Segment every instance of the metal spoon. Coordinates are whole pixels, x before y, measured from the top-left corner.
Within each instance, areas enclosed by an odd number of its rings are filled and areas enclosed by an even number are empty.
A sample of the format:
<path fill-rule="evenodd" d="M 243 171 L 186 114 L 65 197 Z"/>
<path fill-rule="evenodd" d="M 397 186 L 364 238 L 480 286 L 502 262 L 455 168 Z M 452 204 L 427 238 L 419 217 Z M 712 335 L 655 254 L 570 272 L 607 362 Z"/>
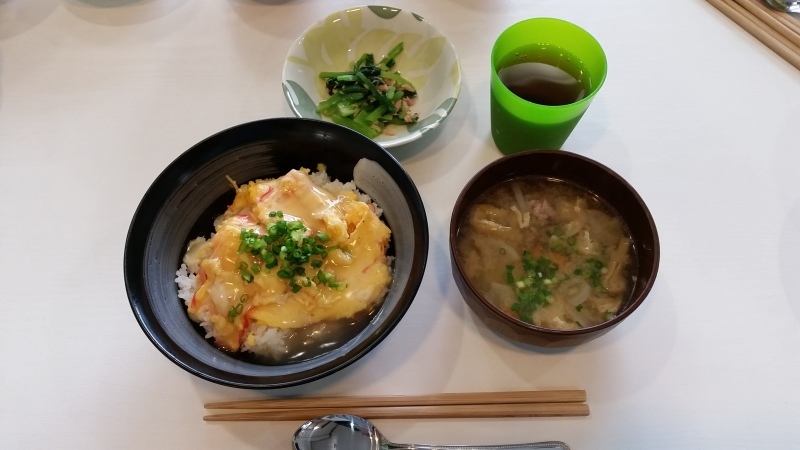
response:
<path fill-rule="evenodd" d="M 800 13 L 800 1 L 796 0 L 766 0 L 767 4 L 776 9 L 780 11 L 795 13 Z"/>
<path fill-rule="evenodd" d="M 521 444 L 473 446 L 457 445 L 442 445 L 398 444 L 388 441 L 371 422 L 363 418 L 351 415 L 335 414 L 308 421 L 297 430 L 293 437 L 293 449 L 299 450 L 469 450 L 571 450 L 564 442 L 555 441 Z"/>

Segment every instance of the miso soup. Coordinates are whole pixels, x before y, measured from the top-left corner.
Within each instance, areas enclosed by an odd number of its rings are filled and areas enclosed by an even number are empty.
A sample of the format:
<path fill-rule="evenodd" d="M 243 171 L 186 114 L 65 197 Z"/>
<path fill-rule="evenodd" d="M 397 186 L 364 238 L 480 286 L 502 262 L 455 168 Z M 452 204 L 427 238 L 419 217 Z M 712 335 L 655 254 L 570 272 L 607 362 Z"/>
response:
<path fill-rule="evenodd" d="M 597 325 L 613 318 L 629 298 L 635 281 L 637 258 L 627 226 L 616 212 L 604 201 L 583 188 L 570 183 L 539 177 L 528 177 L 507 181 L 487 191 L 472 204 L 459 228 L 457 239 L 457 254 L 464 268 L 466 277 L 480 293 L 507 314 L 522 321 L 546 328 L 564 330 L 577 329 Z"/>

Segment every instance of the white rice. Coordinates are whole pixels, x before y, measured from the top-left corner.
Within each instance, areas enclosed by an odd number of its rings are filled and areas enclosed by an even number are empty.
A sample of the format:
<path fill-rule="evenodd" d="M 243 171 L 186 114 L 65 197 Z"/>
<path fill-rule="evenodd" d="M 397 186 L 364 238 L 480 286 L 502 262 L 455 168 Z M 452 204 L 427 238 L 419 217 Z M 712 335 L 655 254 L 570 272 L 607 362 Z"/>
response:
<path fill-rule="evenodd" d="M 260 326 L 252 325 L 250 328 L 250 336 L 243 341 L 242 350 L 258 354 L 271 354 L 275 357 L 288 351 L 284 338 L 287 333 L 278 329 L 265 326 Z"/>
<path fill-rule="evenodd" d="M 277 357 L 287 352 L 287 348 L 284 339 L 286 335 L 285 331 L 265 326 L 251 325 L 248 330 L 248 336 L 242 344 L 241 350 L 263 355 L 270 355 Z M 195 273 L 190 273 L 186 264 L 181 264 L 180 268 L 176 273 L 175 281 L 178 286 L 178 297 L 182 299 L 188 308 L 197 289 Z M 215 328 L 212 322 L 203 321 L 199 324 L 206 332 L 204 337 L 208 339 L 212 339 L 216 337 Z"/>
<path fill-rule="evenodd" d="M 181 264 L 181 266 L 176 273 L 175 281 L 178 286 L 178 297 L 183 300 L 187 308 L 188 308 L 193 298 L 197 288 L 196 281 L 196 274 L 190 272 L 186 264 Z M 215 338 L 216 336 L 214 325 L 207 321 L 201 321 L 200 326 L 206 331 L 205 338 Z"/>
<path fill-rule="evenodd" d="M 181 264 L 180 268 L 176 273 L 175 281 L 178 286 L 178 297 L 183 300 L 187 307 L 189 306 L 197 288 L 196 283 L 196 273 L 189 273 L 188 268 L 185 264 Z"/>

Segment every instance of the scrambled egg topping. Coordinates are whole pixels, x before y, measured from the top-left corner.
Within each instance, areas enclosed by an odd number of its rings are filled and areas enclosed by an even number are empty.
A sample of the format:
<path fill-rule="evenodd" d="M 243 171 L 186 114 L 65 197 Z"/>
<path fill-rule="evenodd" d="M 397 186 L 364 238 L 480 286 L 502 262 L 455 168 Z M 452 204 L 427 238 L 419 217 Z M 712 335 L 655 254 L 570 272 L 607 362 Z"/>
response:
<path fill-rule="evenodd" d="M 184 260 L 191 271 L 197 273 L 197 290 L 187 309 L 191 318 L 200 323 L 212 324 L 217 345 L 228 350 L 237 351 L 253 330 L 260 326 L 288 329 L 300 328 L 323 321 L 347 318 L 370 307 L 382 299 L 391 280 L 391 271 L 386 252 L 391 232 L 375 213 L 374 206 L 359 200 L 355 192 L 348 190 L 334 195 L 314 183 L 306 169 L 292 171 L 277 179 L 252 181 L 237 188 L 235 199 L 226 212 L 215 221 L 216 233 L 207 241 L 201 238 L 191 243 Z M 321 283 L 305 283 L 301 289 L 293 291 L 286 279 L 278 276 L 279 267 L 257 271 L 250 282 L 242 278 L 241 267 L 259 264 L 258 258 L 247 252 L 240 252 L 242 230 L 250 230 L 263 235 L 270 223 L 275 223 L 274 211 L 282 211 L 284 221 L 303 221 L 306 235 L 315 236 L 322 232 L 329 237 L 327 254 L 320 268 L 306 267 L 308 273 L 323 271 L 334 276 L 338 283 L 334 287 Z"/>

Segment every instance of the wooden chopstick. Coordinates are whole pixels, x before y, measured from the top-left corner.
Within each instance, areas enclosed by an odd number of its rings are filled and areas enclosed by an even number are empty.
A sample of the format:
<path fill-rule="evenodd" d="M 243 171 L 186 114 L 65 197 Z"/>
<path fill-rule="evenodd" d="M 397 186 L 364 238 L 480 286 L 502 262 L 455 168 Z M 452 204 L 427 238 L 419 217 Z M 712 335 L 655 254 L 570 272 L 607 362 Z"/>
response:
<path fill-rule="evenodd" d="M 385 396 L 361 397 L 355 396 L 315 397 L 284 399 L 268 399 L 214 402 L 205 404 L 205 409 L 282 409 L 375 407 L 406 406 L 472 405 L 503 404 L 556 403 L 565 403 L 586 402 L 586 390 L 549 390 L 547 391 L 519 391 L 464 393 L 448 393 L 414 396 Z"/>
<path fill-rule="evenodd" d="M 782 34 L 773 29 L 734 1 L 735 0 L 706 0 L 711 4 L 731 19 L 796 68 L 800 69 L 800 46 L 796 45 Z"/>
<path fill-rule="evenodd" d="M 788 14 L 777 11 L 763 3 L 763 1 L 745 0 L 734 0 L 740 5 L 769 27 L 782 35 L 795 45 L 800 46 L 800 22 L 788 16 Z"/>
<path fill-rule="evenodd" d="M 271 421 L 308 420 L 330 414 L 351 414 L 370 419 L 423 419 L 446 418 L 491 418 L 514 417 L 556 417 L 589 416 L 589 408 L 587 404 L 576 402 L 564 403 L 495 404 L 469 405 L 407 406 L 345 407 L 309 408 L 303 409 L 279 409 L 223 414 L 205 415 L 203 421 Z"/>
<path fill-rule="evenodd" d="M 778 11 L 770 7 L 760 0 L 750 0 L 752 4 L 756 5 L 756 7 L 765 11 L 783 25 L 789 30 L 798 35 L 800 35 L 800 21 L 790 13 Z"/>
<path fill-rule="evenodd" d="M 351 414 L 373 419 L 394 418 L 405 419 L 446 418 L 538 417 L 585 416 L 589 414 L 585 390 L 550 390 L 546 391 L 522 391 L 459 393 L 448 393 L 413 396 L 345 396 L 247 400 L 206 403 L 205 409 L 259 410 L 255 411 L 206 415 L 203 419 L 207 421 L 261 421 L 308 420 L 330 414 Z"/>

